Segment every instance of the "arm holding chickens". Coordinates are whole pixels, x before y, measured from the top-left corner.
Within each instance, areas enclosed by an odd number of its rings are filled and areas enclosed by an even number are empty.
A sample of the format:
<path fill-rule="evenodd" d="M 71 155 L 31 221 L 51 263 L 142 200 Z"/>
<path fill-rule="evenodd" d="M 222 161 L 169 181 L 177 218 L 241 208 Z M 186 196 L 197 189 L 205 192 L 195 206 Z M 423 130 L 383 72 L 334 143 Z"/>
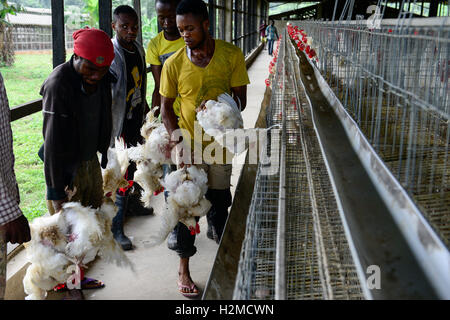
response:
<path fill-rule="evenodd" d="M 241 111 L 241 113 L 245 109 L 247 101 L 247 86 L 245 85 L 246 86 L 232 87 L 231 89 L 233 98 L 236 102 L 239 107 L 240 105 Z"/>
<path fill-rule="evenodd" d="M 173 148 L 183 140 L 182 136 L 176 141 L 172 140 L 173 134 L 175 130 L 179 129 L 177 118 L 173 109 L 173 105 L 176 98 L 168 98 L 161 95 L 161 114 L 162 120 L 171 139 L 169 142 L 169 147 L 167 151 L 166 157 L 170 157 L 171 152 Z M 180 159 L 182 158 L 182 154 L 179 154 Z M 185 166 L 181 162 L 181 167 Z"/>
<path fill-rule="evenodd" d="M 162 67 L 161 65 L 151 65 L 151 71 L 154 79 L 155 87 L 154 85 L 154 90 L 152 96 L 152 104 L 151 108 L 152 110 L 156 107 L 161 106 L 161 100 L 162 100 L 161 96 L 159 92 L 160 86 L 160 79 L 161 75 Z M 160 113 L 160 109 L 154 111 L 155 116 L 158 117 Z"/>

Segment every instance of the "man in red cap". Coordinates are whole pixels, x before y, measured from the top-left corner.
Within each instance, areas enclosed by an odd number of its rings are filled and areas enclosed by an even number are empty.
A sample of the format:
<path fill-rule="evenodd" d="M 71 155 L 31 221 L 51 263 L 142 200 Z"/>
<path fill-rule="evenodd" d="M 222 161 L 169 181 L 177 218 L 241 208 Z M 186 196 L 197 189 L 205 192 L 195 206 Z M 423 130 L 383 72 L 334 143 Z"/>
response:
<path fill-rule="evenodd" d="M 74 190 L 75 194 L 70 201 L 79 201 L 83 206 L 100 207 L 103 200 L 102 178 L 100 165 L 97 156 L 97 152 L 102 153 L 101 166 L 105 169 L 107 162 L 107 152 L 111 137 L 112 122 L 111 107 L 112 102 L 111 91 L 111 84 L 115 79 L 109 72 L 109 68 L 114 57 L 114 50 L 109 36 L 101 30 L 85 28 L 74 32 L 74 53 L 70 60 L 56 67 L 43 84 L 40 93 L 43 97 L 43 128 L 44 144 L 40 151 L 40 155 L 44 163 L 44 167 L 47 190 L 47 205 L 49 212 L 53 214 L 60 211 L 64 203 L 68 201 L 66 190 Z M 102 282 L 93 279 L 85 278 L 82 282 L 82 289 L 95 288 L 104 286 Z M 83 298 L 81 290 L 69 290 L 70 296 L 79 299 Z"/>

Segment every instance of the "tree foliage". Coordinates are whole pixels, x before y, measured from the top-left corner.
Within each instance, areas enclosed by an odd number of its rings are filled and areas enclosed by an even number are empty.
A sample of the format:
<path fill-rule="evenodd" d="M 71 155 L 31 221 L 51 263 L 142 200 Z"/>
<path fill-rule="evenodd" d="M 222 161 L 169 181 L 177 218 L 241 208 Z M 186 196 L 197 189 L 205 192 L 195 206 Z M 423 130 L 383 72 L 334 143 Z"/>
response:
<path fill-rule="evenodd" d="M 142 32 L 143 44 L 145 48 L 150 40 L 151 39 L 156 36 L 158 32 L 157 17 L 155 16 L 150 19 L 145 15 L 143 15 L 142 18 Z"/>
<path fill-rule="evenodd" d="M 0 66 L 11 66 L 14 62 L 14 46 L 12 36 L 12 27 L 7 18 L 7 14 L 15 15 L 21 8 L 18 6 L 8 4 L 7 0 L 0 0 Z"/>
<path fill-rule="evenodd" d="M 9 23 L 6 18 L 7 14 L 17 15 L 16 14 L 17 12 L 21 10 L 21 8 L 20 6 L 8 4 L 8 1 L 6 0 L 0 0 L 0 24 L 4 24 L 9 25 Z"/>

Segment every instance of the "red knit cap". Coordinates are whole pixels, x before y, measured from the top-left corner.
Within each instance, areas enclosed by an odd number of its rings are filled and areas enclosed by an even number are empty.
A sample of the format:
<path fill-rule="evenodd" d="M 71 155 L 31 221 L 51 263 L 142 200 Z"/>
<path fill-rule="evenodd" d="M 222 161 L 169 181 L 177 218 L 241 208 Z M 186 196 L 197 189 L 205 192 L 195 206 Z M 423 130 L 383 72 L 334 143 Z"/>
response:
<path fill-rule="evenodd" d="M 79 56 L 88 60 L 96 65 L 100 67 L 110 66 L 114 58 L 114 50 L 112 42 L 108 35 L 103 31 L 98 29 L 92 28 L 86 28 L 75 31 L 72 36 L 74 40 L 74 53 Z"/>

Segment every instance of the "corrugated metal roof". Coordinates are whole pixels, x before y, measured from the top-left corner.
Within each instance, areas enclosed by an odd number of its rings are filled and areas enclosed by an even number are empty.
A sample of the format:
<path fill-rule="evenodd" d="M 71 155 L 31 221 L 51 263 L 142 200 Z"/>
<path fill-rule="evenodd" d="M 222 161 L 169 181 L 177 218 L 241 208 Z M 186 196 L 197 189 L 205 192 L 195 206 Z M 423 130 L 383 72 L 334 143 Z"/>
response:
<path fill-rule="evenodd" d="M 51 15 L 33 14 L 34 13 L 20 12 L 22 13 L 18 13 L 15 15 L 7 14 L 7 19 L 11 24 L 18 25 L 34 25 L 51 26 L 52 22 L 52 18 Z"/>

